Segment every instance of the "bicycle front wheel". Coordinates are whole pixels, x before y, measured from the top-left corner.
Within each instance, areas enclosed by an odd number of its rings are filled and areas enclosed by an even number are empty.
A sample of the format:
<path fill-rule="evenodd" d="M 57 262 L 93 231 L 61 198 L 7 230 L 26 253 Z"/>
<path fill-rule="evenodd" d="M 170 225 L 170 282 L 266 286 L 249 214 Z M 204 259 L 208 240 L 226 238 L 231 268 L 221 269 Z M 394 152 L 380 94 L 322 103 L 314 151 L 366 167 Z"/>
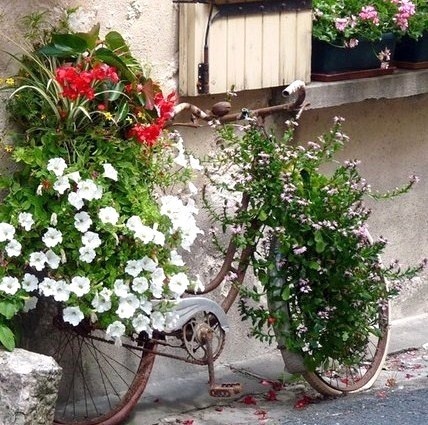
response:
<path fill-rule="evenodd" d="M 59 389 L 54 421 L 54 425 L 119 425 L 124 423 L 145 390 L 156 355 L 150 351 L 155 348 L 155 343 L 148 341 L 144 343 L 123 337 L 122 346 L 117 346 L 105 337 L 104 331 L 85 328 L 84 322 L 75 327 L 63 323 L 54 312 L 47 321 L 45 313 L 42 323 L 38 323 L 36 331 L 27 342 L 25 347 L 33 351 L 53 357 L 62 369 L 62 377 Z M 54 306 L 50 305 L 47 310 L 53 310 Z"/>
<path fill-rule="evenodd" d="M 373 385 L 382 369 L 387 353 L 389 338 L 389 318 L 390 306 L 389 303 L 381 308 L 378 313 L 376 334 L 371 335 L 366 344 L 364 354 L 359 361 L 352 364 L 345 365 L 333 358 L 328 359 L 313 372 L 306 371 L 302 375 L 311 386 L 320 393 L 327 396 L 336 396 L 348 393 L 356 393 L 368 389 Z"/>

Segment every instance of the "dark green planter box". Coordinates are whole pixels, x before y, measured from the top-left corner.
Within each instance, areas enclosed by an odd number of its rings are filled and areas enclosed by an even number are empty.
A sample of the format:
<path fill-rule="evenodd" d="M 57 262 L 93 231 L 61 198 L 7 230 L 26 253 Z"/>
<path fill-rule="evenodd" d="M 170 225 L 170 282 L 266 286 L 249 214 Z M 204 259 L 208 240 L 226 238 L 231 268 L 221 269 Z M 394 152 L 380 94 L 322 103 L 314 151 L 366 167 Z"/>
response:
<path fill-rule="evenodd" d="M 348 48 L 340 47 L 315 39 L 312 40 L 312 73 L 333 73 L 380 68 L 380 61 L 377 57 L 378 53 L 387 47 L 391 52 L 391 58 L 393 57 L 395 46 L 395 37 L 391 34 L 385 34 L 380 41 L 373 42 L 364 40 L 360 40 L 358 45 L 354 48 Z"/>
<path fill-rule="evenodd" d="M 398 61 L 413 62 L 421 62 L 428 61 L 428 31 L 425 31 L 422 37 L 416 40 L 407 36 L 402 37 L 397 43 L 394 58 L 394 60 Z"/>

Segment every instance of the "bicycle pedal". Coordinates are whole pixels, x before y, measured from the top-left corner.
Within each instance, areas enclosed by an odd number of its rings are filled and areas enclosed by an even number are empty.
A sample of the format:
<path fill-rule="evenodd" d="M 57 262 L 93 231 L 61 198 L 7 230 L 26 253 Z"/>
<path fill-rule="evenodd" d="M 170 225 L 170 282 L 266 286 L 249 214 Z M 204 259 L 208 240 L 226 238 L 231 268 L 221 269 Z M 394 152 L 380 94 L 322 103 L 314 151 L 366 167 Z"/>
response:
<path fill-rule="evenodd" d="M 210 395 L 213 397 L 231 397 L 242 392 L 242 385 L 239 383 L 224 383 L 226 384 L 217 385 L 211 388 L 210 391 Z"/>

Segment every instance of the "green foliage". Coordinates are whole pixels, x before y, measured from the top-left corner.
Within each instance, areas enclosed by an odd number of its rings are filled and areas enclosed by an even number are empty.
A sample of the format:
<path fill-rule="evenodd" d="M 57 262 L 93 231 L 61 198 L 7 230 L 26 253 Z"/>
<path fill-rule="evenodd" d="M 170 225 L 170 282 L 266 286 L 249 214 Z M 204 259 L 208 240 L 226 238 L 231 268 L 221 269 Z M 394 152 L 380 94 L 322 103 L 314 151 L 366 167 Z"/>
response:
<path fill-rule="evenodd" d="M 329 358 L 351 363 L 360 356 L 370 335 L 377 333 L 377 321 L 380 309 L 386 307 L 389 298 L 398 292 L 402 281 L 415 275 L 422 266 L 399 269 L 395 264 L 383 267 L 379 259 L 387 243 L 382 239 L 372 242 L 367 230 L 367 221 L 371 212 L 364 205 L 365 197 L 373 195 L 368 184 L 359 173 L 356 160 L 337 165 L 331 160 L 347 139 L 341 128 L 341 120 L 337 119 L 331 131 L 319 138 L 317 143 L 310 142 L 305 146 L 295 146 L 293 122 L 280 140 L 253 124 L 248 124 L 239 138 L 229 127 L 220 129 L 219 134 L 222 152 L 209 160 L 211 180 L 226 199 L 232 199 L 220 215 L 214 205 L 210 205 L 212 216 L 219 219 L 226 231 L 235 234 L 235 242 L 242 247 L 258 247 L 252 259 L 252 265 L 261 287 L 243 291 L 240 304 L 240 311 L 243 317 L 251 321 L 254 335 L 261 340 L 272 341 L 275 328 L 289 350 L 305 354 L 307 367 L 313 368 Z M 233 194 L 245 193 L 249 208 L 236 207 Z M 389 198 L 408 191 L 417 179 L 413 178 L 407 185 L 382 197 Z M 334 169 L 330 174 L 323 173 L 319 168 L 328 164 Z M 267 297 L 270 309 L 263 301 Z M 386 281 L 392 282 L 387 289 Z M 230 178 L 223 178 L 227 172 Z"/>
<path fill-rule="evenodd" d="M 178 250 L 189 249 L 199 231 L 193 218 L 197 211 L 184 186 L 192 176 L 191 164 L 198 169 L 197 160 L 189 157 L 178 134 L 163 130 L 173 113 L 174 95 L 164 96 L 158 84 L 144 76 L 142 69 L 119 33 L 112 31 L 103 40 L 99 39 L 100 26 L 96 25 L 86 33 L 72 33 L 64 23 L 52 32 L 41 28 L 42 16 L 35 15 L 30 18 L 37 41 L 33 51 L 26 51 L 22 57 L 13 56 L 21 67 L 13 82 L 12 92 L 7 107 L 11 120 L 18 124 L 13 144 L 7 147 L 18 171 L 0 178 L 3 199 L 0 208 L 0 343 L 8 350 L 14 349 L 16 331 L 12 324 L 17 315 L 34 308 L 38 297 L 52 297 L 61 307 L 64 321 L 76 327 L 84 319 L 97 328 L 105 329 L 107 336 L 119 343 L 123 334 L 152 333 L 155 329 L 161 331 L 174 319 L 171 300 L 179 298 L 191 283 Z"/>
<path fill-rule="evenodd" d="M 360 39 L 375 41 L 380 39 L 384 33 L 392 33 L 399 36 L 408 34 L 417 39 L 427 27 L 427 0 L 413 0 L 404 2 L 400 0 L 377 0 L 373 1 L 361 0 L 313 0 L 313 7 L 314 20 L 313 25 L 313 36 L 317 39 L 340 46 L 351 47 L 357 45 Z"/>

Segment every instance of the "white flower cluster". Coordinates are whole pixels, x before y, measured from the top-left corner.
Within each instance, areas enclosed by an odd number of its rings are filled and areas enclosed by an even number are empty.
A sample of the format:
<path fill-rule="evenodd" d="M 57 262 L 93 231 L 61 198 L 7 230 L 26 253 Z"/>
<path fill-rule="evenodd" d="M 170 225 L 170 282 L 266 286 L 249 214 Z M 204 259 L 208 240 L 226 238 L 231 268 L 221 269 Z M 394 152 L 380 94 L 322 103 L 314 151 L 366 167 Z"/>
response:
<path fill-rule="evenodd" d="M 176 316 L 171 312 L 163 313 L 158 307 L 164 299 L 174 300 L 179 298 L 190 285 L 187 275 L 180 271 L 167 274 L 156 258 L 143 257 L 127 260 L 120 277 L 106 285 L 91 281 L 89 277 L 80 272 L 67 280 L 63 278 L 54 279 L 52 271 L 67 263 L 67 233 L 61 231 L 61 223 L 56 214 L 52 214 L 49 225 L 40 235 L 44 248 L 25 254 L 23 261 L 38 272 L 44 272 L 45 278 L 39 278 L 28 270 L 20 281 L 17 277 L 7 275 L 0 278 L 0 291 L 12 296 L 21 290 L 30 295 L 34 293 L 65 303 L 62 319 L 76 327 L 85 317 L 79 305 L 80 300 L 90 306 L 92 321 L 100 314 L 112 312 L 112 317 L 118 318 L 109 325 L 106 331 L 108 336 L 120 344 L 120 338 L 127 331 L 140 332 L 145 331 L 151 336 L 154 329 L 162 331 L 173 325 Z M 118 245 L 123 234 L 130 235 L 140 244 L 153 244 L 163 248 L 168 235 L 179 233 L 182 248 L 188 250 L 201 230 L 197 227 L 195 217 L 197 213 L 193 200 L 188 200 L 187 204 L 177 197 L 171 195 L 160 198 L 160 212 L 171 220 L 171 227 L 165 234 L 158 230 L 158 223 L 148 227 L 139 216 L 122 217 L 114 206 L 98 207 L 96 215 L 89 207 L 90 201 L 103 199 L 103 188 L 94 180 L 81 178 L 79 172 L 65 174 L 67 165 L 63 158 L 53 158 L 48 162 L 47 170 L 55 175 L 53 190 L 60 196 L 65 196 L 74 210 L 74 228 L 81 234 L 78 261 L 89 264 L 94 263 L 97 258 L 97 249 L 104 245 L 102 229 L 106 225 L 114 234 Z M 4 242 L 5 257 L 19 257 L 24 249 L 16 236 L 19 231 L 30 232 L 37 226 L 31 213 L 21 212 L 18 216 L 17 227 L 5 222 L 0 223 L 0 242 Z M 118 173 L 111 164 L 105 163 L 102 178 L 118 181 Z M 185 264 L 177 251 L 172 250 L 166 264 L 180 267 Z M 36 298 L 28 297 L 24 311 L 34 307 Z M 41 184 L 36 191 L 40 196 L 44 189 Z"/>

